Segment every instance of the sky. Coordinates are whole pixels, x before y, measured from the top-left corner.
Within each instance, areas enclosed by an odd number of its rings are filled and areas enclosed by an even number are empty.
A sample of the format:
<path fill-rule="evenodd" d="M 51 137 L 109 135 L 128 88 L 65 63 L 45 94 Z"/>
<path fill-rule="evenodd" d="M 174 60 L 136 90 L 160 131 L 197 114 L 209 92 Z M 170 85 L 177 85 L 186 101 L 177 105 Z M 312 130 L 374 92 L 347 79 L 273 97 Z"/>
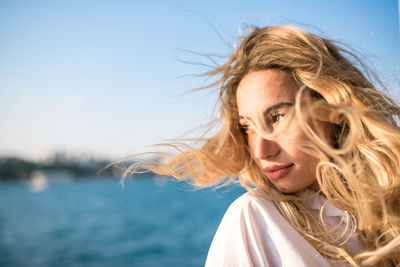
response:
<path fill-rule="evenodd" d="M 182 136 L 185 132 L 209 121 L 216 98 L 216 89 L 187 94 L 190 90 L 206 85 L 208 81 L 197 75 L 209 70 L 207 60 L 201 54 L 229 55 L 237 37 L 239 28 L 248 25 L 263 26 L 292 24 L 329 38 L 344 42 L 362 53 L 367 61 L 387 84 L 395 97 L 399 94 L 400 63 L 399 1 L 345 0 L 330 1 L 258 0 L 241 1 L 181 0 L 158 1 L 98 0 L 46 1 L 0 0 L 0 156 L 14 156 L 34 160 L 44 159 L 55 152 L 81 153 L 114 159 L 154 149 L 150 145 Z"/>

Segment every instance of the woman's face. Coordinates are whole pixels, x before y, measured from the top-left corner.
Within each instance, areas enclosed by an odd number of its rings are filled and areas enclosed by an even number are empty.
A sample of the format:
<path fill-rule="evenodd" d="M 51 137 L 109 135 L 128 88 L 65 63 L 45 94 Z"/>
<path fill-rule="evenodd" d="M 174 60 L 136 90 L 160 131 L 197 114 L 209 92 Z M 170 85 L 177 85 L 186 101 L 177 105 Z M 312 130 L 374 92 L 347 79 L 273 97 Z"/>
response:
<path fill-rule="evenodd" d="M 285 118 L 286 113 L 294 104 L 298 88 L 292 77 L 285 72 L 277 70 L 270 69 L 251 72 L 244 77 L 239 84 L 236 94 L 237 103 L 241 128 L 246 132 L 248 144 L 252 158 L 265 175 L 281 192 L 288 193 L 292 193 L 305 188 L 318 189 L 318 184 L 316 181 L 316 166 L 319 160 L 300 150 L 298 145 L 308 139 L 298 125 L 292 130 L 280 135 L 274 140 L 265 139 L 251 124 L 258 129 L 266 129 L 272 133 Z M 315 127 L 321 127 L 325 134 L 329 134 L 330 128 L 321 122 Z"/>

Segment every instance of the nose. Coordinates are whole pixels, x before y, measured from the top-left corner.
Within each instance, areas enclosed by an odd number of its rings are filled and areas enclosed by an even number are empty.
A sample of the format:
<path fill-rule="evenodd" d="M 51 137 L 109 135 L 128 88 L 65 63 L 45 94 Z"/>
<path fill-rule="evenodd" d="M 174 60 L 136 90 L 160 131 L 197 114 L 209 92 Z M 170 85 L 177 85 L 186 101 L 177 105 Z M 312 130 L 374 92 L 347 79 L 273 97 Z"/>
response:
<path fill-rule="evenodd" d="M 265 139 L 261 134 L 257 133 L 257 135 L 255 138 L 253 145 L 253 152 L 255 157 L 259 159 L 269 159 L 279 154 L 280 150 L 280 148 L 276 141 Z"/>

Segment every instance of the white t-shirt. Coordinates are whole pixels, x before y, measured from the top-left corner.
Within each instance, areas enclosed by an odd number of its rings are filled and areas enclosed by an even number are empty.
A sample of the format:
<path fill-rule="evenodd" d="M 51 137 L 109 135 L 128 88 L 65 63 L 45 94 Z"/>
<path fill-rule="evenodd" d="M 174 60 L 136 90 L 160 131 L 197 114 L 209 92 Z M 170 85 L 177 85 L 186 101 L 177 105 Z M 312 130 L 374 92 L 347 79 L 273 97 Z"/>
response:
<path fill-rule="evenodd" d="M 269 266 L 273 267 L 278 266 L 285 266 L 305 267 L 316 266 L 321 267 L 330 265 L 286 220 L 280 213 L 272 201 L 266 199 L 248 192 L 243 195 L 233 202 L 225 214 L 215 235 L 209 250 L 205 266 L 208 267 L 220 267 Z M 327 223 L 335 223 L 340 222 L 343 212 L 328 202 L 326 206 L 323 210 L 323 215 Z M 322 198 L 318 197 L 313 197 L 308 202 L 311 210 L 318 214 L 321 206 L 325 204 Z M 352 247 L 355 251 L 359 250 L 357 238 L 354 236 L 348 242 L 352 243 Z"/>

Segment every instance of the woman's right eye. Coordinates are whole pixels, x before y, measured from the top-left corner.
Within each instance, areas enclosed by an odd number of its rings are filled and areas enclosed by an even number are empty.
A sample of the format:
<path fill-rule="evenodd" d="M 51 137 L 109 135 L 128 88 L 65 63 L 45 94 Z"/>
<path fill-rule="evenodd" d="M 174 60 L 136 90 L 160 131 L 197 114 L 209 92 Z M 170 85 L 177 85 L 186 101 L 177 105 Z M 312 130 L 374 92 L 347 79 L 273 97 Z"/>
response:
<path fill-rule="evenodd" d="M 240 124 L 239 122 L 238 127 L 240 131 L 240 132 L 244 133 L 248 133 L 247 132 L 249 129 L 249 125 L 245 124 Z"/>

